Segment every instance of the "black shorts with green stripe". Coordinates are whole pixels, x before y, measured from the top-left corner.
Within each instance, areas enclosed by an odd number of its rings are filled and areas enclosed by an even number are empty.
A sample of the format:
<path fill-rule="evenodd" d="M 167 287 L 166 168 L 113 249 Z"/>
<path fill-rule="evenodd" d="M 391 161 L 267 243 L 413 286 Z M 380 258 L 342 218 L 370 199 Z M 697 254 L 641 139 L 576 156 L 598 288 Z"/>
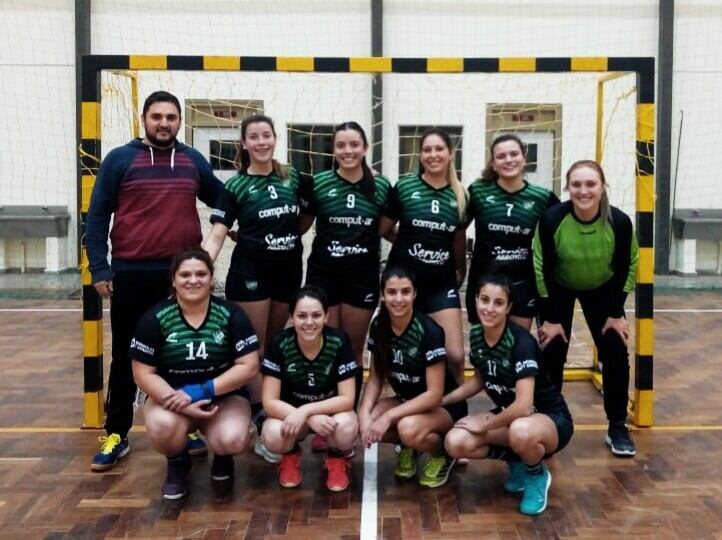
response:
<path fill-rule="evenodd" d="M 379 270 L 378 261 L 362 261 L 354 265 L 348 263 L 340 264 L 333 264 L 321 261 L 312 255 L 309 257 L 305 284 L 319 287 L 325 291 L 329 301 L 329 306 L 344 304 L 363 309 L 374 310 L 378 304 L 379 294 Z"/>
<path fill-rule="evenodd" d="M 253 253 L 238 253 L 234 250 L 225 286 L 225 293 L 228 300 L 239 302 L 248 302 L 259 301 L 268 299 L 287 304 L 300 285 L 302 273 L 301 252 L 298 250 L 283 256 L 271 257 Z"/>

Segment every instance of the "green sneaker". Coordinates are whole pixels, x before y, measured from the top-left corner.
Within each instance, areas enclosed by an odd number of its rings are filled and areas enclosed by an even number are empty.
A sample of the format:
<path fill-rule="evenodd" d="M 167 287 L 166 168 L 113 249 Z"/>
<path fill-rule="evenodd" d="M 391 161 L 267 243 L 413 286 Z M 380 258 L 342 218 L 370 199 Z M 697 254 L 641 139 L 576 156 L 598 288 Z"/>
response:
<path fill-rule="evenodd" d="M 508 476 L 504 484 L 505 491 L 512 493 L 516 493 L 524 491 L 525 486 L 526 468 L 525 464 L 520 461 L 516 462 L 507 462 L 508 470 Z"/>
<path fill-rule="evenodd" d="M 439 487 L 443 485 L 447 482 L 450 473 L 457 460 L 450 457 L 442 450 L 431 456 L 424 467 L 421 475 L 419 479 L 419 484 L 426 487 L 433 488 Z"/>
<path fill-rule="evenodd" d="M 411 448 L 405 446 L 401 446 L 401 449 L 397 456 L 397 464 L 394 472 L 395 476 L 402 478 L 411 478 L 416 475 L 417 469 L 416 452 Z"/>
<path fill-rule="evenodd" d="M 537 515 L 542 513 L 547 507 L 547 496 L 549 488 L 551 484 L 551 474 L 546 466 L 542 464 L 542 474 L 532 475 L 525 473 L 525 482 L 524 493 L 520 505 L 520 512 L 526 515 Z"/>

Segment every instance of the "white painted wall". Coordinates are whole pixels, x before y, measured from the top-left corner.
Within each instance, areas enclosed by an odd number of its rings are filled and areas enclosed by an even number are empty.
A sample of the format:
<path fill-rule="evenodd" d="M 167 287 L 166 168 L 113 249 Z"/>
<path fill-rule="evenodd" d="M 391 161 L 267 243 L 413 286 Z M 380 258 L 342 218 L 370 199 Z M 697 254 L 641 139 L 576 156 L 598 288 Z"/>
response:
<path fill-rule="evenodd" d="M 73 217 L 69 226 L 70 232 L 76 229 L 75 102 L 74 13 L 72 0 L 37 1 L 4 0 L 0 5 L 0 147 L 0 205 L 60 205 L 68 207 Z M 9 240 L 4 243 L 6 267 L 17 268 L 24 267 L 45 268 L 45 242 L 41 239 Z M 74 239 L 67 243 L 68 260 L 75 261 L 77 257 Z"/>
<path fill-rule="evenodd" d="M 509 56 L 657 56 L 657 0 L 493 0 L 456 0 L 449 2 L 434 0 L 385 0 L 384 53 L 390 56 L 461 56 L 484 57 Z"/>
<path fill-rule="evenodd" d="M 0 131 L 0 204 L 60 204 L 76 208 L 74 77 L 74 2 L 67 0 L 4 0 L 0 5 L 0 114 L 6 129 Z M 386 56 L 657 56 L 657 0 L 494 0 L 490 1 L 386 0 L 384 26 Z M 173 54 L 362 56 L 370 54 L 370 0 L 248 1 L 92 0 L 92 45 L 95 54 Z M 465 127 L 464 180 L 473 178 L 481 167 L 485 103 L 493 101 L 562 101 L 564 105 L 564 165 L 594 152 L 587 125 L 593 97 L 592 85 L 555 79 L 546 83 L 544 75 L 532 75 L 510 85 L 498 77 L 491 84 L 473 76 L 426 76 L 422 87 L 413 87 L 414 77 L 385 76 L 385 172 L 393 176 L 397 165 L 396 124 L 418 122 L 462 123 Z M 676 5 L 673 170 L 677 168 L 676 207 L 722 208 L 722 189 L 714 159 L 722 145 L 722 114 L 716 98 L 722 85 L 722 4 L 709 0 L 687 0 Z M 170 80 L 182 96 L 203 97 L 201 91 L 220 97 L 243 98 L 265 93 L 269 112 L 281 123 L 292 113 L 297 122 L 308 104 L 307 121 L 318 122 L 355 117 L 367 123 L 368 83 L 355 84 L 351 100 L 346 86 L 328 101 L 309 99 L 320 92 L 314 83 L 300 96 L 295 82 L 280 78 L 267 88 L 263 80 L 225 89 L 223 81 L 193 83 L 187 78 L 186 86 Z M 605 165 L 615 171 L 610 175 L 613 202 L 631 211 L 634 202 L 627 187 L 632 159 L 629 128 L 622 122 L 610 128 L 614 135 Z M 44 251 L 32 240 L 25 248 L 30 266 L 43 267 Z M 21 246 L 6 241 L 6 263 L 16 267 Z M 700 244 L 699 263 L 710 266 L 716 245 Z M 633 113 L 633 98 L 626 98 L 619 105 L 617 114 Z M 68 260 L 75 261 L 75 242 L 68 242 Z M 117 135 L 104 149 L 123 142 L 127 135 Z M 681 117 L 685 117 L 678 149 L 677 138 Z M 609 87 L 629 84 L 623 80 Z M 120 114 L 111 124 L 122 122 Z"/>

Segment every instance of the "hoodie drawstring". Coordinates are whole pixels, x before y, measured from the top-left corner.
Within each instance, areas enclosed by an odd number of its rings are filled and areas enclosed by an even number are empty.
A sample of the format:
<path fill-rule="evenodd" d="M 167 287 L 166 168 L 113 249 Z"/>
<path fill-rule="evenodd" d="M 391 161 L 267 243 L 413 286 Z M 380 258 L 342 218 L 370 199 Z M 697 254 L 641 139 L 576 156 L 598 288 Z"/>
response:
<path fill-rule="evenodd" d="M 173 147 L 171 152 L 170 163 L 170 168 L 172 172 L 174 169 L 174 162 L 176 149 Z M 151 167 L 155 166 L 154 165 L 154 154 L 153 147 L 149 145 L 151 163 Z"/>

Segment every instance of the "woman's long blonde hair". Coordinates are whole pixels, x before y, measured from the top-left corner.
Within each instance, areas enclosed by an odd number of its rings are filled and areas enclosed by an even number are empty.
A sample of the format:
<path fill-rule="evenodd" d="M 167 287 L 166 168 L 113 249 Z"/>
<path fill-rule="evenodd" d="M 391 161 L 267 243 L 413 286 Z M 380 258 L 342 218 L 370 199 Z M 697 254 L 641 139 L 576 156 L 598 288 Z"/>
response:
<path fill-rule="evenodd" d="M 443 129 L 433 127 L 424 131 L 421 136 L 420 143 L 422 149 L 425 139 L 432 135 L 436 135 L 442 139 L 452 155 L 452 159 L 450 159 L 448 167 L 447 176 L 449 184 L 455 195 L 459 217 L 462 221 L 465 216 L 468 194 L 466 189 L 460 181 L 456 172 L 453 156 L 455 151 L 449 134 Z M 426 171 L 419 160 L 419 175 L 421 175 Z"/>

